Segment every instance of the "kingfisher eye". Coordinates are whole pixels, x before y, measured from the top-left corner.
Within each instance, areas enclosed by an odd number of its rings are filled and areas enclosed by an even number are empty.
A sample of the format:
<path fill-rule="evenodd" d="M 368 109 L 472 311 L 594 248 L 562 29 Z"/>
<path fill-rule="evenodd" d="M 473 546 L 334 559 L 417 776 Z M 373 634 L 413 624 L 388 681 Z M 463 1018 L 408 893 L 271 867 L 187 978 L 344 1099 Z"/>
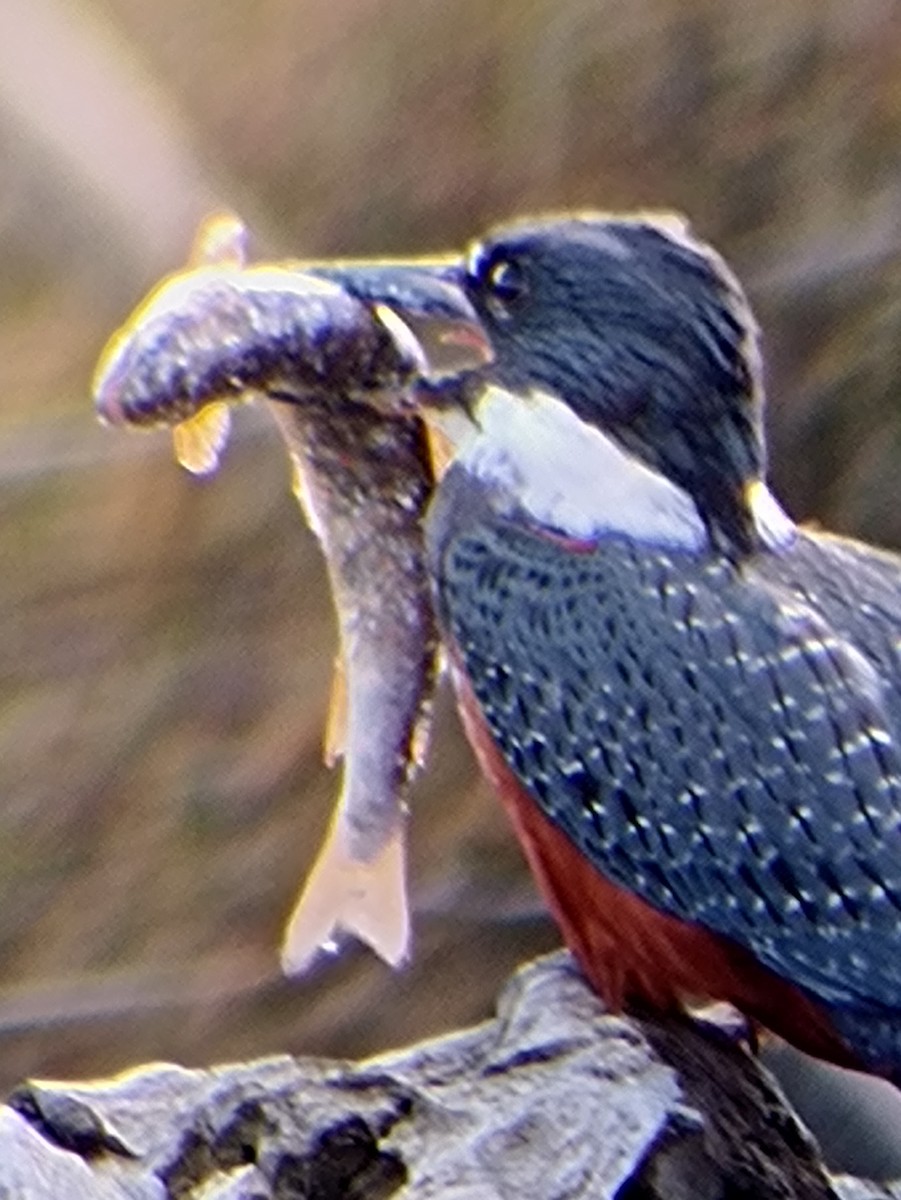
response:
<path fill-rule="evenodd" d="M 489 265 L 485 273 L 483 285 L 487 304 L 497 319 L 506 319 L 513 315 L 512 310 L 516 304 L 527 292 L 528 288 L 523 270 L 515 261 L 508 259 L 499 259 Z"/>
<path fill-rule="evenodd" d="M 511 260 L 500 260 L 491 265 L 487 277 L 487 282 L 492 294 L 498 299 L 508 303 L 517 299 L 526 292 L 526 285 L 523 273 L 520 267 Z"/>

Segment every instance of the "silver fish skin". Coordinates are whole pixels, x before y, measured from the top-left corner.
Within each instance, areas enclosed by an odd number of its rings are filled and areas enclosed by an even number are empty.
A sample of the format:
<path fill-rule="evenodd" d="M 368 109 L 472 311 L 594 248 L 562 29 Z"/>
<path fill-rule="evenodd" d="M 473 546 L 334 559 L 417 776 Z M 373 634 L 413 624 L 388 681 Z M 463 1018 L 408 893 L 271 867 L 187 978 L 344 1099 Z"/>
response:
<path fill-rule="evenodd" d="M 271 405 L 295 463 L 297 495 L 324 549 L 338 622 L 346 692 L 343 786 L 329 833 L 288 926 L 281 959 L 287 973 L 299 973 L 311 963 L 319 947 L 342 931 L 359 936 L 394 966 L 408 956 L 410 935 L 405 878 L 405 832 L 408 785 L 425 754 L 439 646 L 425 561 L 422 518 L 433 484 L 424 430 L 419 420 L 387 420 L 364 406 L 343 404 L 339 417 L 315 406 Z"/>
<path fill-rule="evenodd" d="M 412 334 L 402 343 L 395 328 L 389 329 L 374 309 L 347 294 L 339 286 L 282 266 L 239 269 L 210 266 L 183 273 L 167 282 L 113 338 L 103 356 L 94 381 L 95 405 L 100 419 L 109 424 L 156 428 L 191 419 L 206 404 L 222 401 L 236 403 L 260 395 L 282 394 L 286 399 L 304 403 L 310 395 L 337 395 L 403 403 L 406 388 L 423 368 L 423 360 Z"/>

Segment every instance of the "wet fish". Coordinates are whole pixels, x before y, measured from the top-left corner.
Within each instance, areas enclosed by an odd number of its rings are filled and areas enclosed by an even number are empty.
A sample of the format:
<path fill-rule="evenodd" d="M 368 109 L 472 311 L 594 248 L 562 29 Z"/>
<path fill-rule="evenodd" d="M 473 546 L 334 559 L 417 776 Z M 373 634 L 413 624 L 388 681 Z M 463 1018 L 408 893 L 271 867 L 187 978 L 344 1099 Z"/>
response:
<path fill-rule="evenodd" d="M 409 917 L 405 883 L 405 825 L 407 786 L 424 759 L 439 647 L 426 572 L 421 519 L 433 485 L 424 433 L 418 421 L 389 421 L 361 405 L 335 419 L 309 408 L 273 406 L 295 462 L 295 491 L 324 549 L 340 630 L 340 657 L 327 746 L 327 757 L 345 756 L 342 791 L 327 838 L 289 922 L 281 955 L 287 973 L 302 972 L 318 948 L 342 930 L 357 935 L 394 966 L 408 956 Z"/>
<path fill-rule="evenodd" d="M 283 969 L 298 974 L 342 931 L 361 938 L 392 966 L 402 962 L 409 952 L 410 926 L 405 874 L 405 830 L 408 784 L 424 759 L 439 649 L 424 558 L 422 516 L 433 487 L 433 470 L 424 427 L 412 413 L 411 390 L 429 370 L 420 343 L 394 308 L 353 297 L 336 281 L 307 274 L 302 263 L 245 265 L 245 233 L 236 218 L 216 217 L 201 229 L 191 267 L 164 280 L 108 343 L 93 384 L 98 414 L 109 424 L 142 427 L 173 426 L 176 456 L 187 469 L 200 473 L 214 469 L 227 438 L 231 407 L 248 399 L 265 398 L 283 433 L 294 465 L 294 490 L 325 554 L 339 629 L 339 657 L 326 742 L 326 759 L 345 758 L 342 786 L 328 834 L 288 923 L 282 950 Z M 468 312 L 451 312 L 453 330 L 466 325 Z"/>
<path fill-rule="evenodd" d="M 227 438 L 232 405 L 271 395 L 298 403 L 308 403 L 311 397 L 359 397 L 391 414 L 409 413 L 409 387 L 426 367 L 418 341 L 398 316 L 384 304 L 369 305 L 350 295 L 340 284 L 304 271 L 304 264 L 293 262 L 245 264 L 245 229 L 238 219 L 224 214 L 209 218 L 197 235 L 189 267 L 164 278 L 106 343 L 95 372 L 93 388 L 98 415 L 105 423 L 146 428 L 173 426 L 176 454 L 185 467 L 199 474 L 214 469 Z"/>

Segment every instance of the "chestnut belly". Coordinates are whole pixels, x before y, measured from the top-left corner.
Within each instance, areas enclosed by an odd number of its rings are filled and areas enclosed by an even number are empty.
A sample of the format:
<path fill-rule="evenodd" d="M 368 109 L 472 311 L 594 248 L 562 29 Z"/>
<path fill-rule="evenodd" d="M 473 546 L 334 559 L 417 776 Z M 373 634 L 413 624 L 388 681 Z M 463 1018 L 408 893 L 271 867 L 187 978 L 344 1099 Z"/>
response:
<path fill-rule="evenodd" d="M 662 1012 L 715 1001 L 731 1002 L 741 1013 L 809 1054 L 850 1068 L 860 1064 L 836 1033 L 825 1010 L 799 988 L 757 961 L 747 949 L 703 926 L 668 915 L 604 876 L 557 826 L 553 824 L 522 786 L 499 752 L 485 724 L 471 688 L 458 671 L 453 672 L 465 731 L 483 770 L 503 802 L 538 885 L 567 944 L 589 982 L 612 1012 L 632 1003 Z"/>

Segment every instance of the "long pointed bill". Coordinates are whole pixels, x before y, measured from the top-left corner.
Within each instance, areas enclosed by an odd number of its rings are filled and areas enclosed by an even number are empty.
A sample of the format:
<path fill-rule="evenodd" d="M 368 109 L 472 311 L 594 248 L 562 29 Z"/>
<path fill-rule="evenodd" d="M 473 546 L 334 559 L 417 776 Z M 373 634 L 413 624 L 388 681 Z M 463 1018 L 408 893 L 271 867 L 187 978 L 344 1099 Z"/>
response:
<path fill-rule="evenodd" d="M 305 272 L 325 281 L 337 284 L 350 295 L 367 304 L 387 308 L 399 316 L 415 337 L 426 359 L 428 379 L 433 380 L 478 368 L 490 362 L 493 356 L 492 349 L 476 313 L 460 286 L 460 260 L 456 255 L 392 260 L 338 260 L 332 263 L 304 264 Z"/>

